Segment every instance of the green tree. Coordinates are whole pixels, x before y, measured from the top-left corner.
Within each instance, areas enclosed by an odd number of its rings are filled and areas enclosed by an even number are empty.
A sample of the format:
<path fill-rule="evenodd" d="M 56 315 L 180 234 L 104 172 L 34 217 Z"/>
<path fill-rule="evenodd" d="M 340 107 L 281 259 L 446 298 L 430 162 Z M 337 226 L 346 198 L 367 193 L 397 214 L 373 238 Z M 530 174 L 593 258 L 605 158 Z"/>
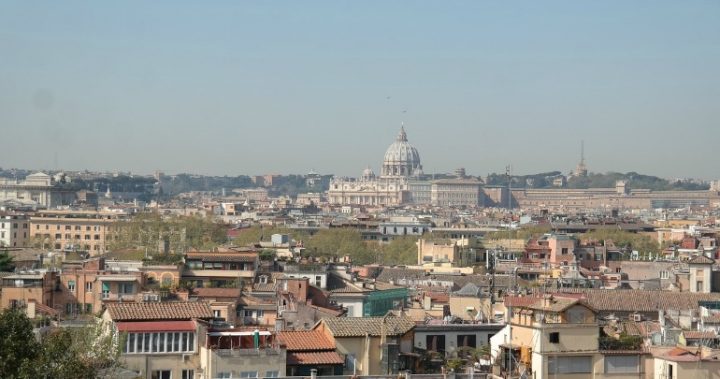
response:
<path fill-rule="evenodd" d="M 39 345 L 34 336 L 32 323 L 22 310 L 18 309 L 5 309 L 0 315 L 0 377 L 9 379 L 16 378 L 21 378 L 28 368 L 32 367 L 35 360 L 38 357 Z"/>
<path fill-rule="evenodd" d="M 114 226 L 115 234 L 110 246 L 111 250 L 126 249 L 135 249 L 146 250 L 150 253 L 157 253 L 161 251 L 160 246 L 166 240 L 171 252 L 181 253 L 193 247 L 200 250 L 213 248 L 227 242 L 226 226 L 211 219 L 199 216 L 182 216 L 164 217 L 156 213 L 144 213 L 126 221 L 119 222 Z"/>
<path fill-rule="evenodd" d="M 14 260 L 12 256 L 10 256 L 10 255 L 7 249 L 3 251 L 0 251 L 0 271 L 12 271 L 15 267 L 13 260 Z"/>
<path fill-rule="evenodd" d="M 306 253 L 319 257 L 337 257 L 350 256 L 354 263 L 361 264 L 366 264 L 376 262 L 379 253 L 379 249 L 372 249 L 368 244 L 363 241 L 359 231 L 351 229 L 336 228 L 338 229 L 324 229 L 319 231 L 305 243 Z"/>
<path fill-rule="evenodd" d="M 380 253 L 379 258 L 379 263 L 386 265 L 409 265 L 417 263 L 417 253 L 418 249 L 417 245 L 418 237 L 410 236 L 404 236 L 402 237 L 396 238 L 387 244 L 379 246 Z"/>
<path fill-rule="evenodd" d="M 659 243 L 654 239 L 648 235 L 613 229 L 598 229 L 582 234 L 580 237 L 581 240 L 594 240 L 601 241 L 612 240 L 616 247 L 621 248 L 626 246 L 643 254 L 650 253 L 657 254 L 660 249 Z"/>

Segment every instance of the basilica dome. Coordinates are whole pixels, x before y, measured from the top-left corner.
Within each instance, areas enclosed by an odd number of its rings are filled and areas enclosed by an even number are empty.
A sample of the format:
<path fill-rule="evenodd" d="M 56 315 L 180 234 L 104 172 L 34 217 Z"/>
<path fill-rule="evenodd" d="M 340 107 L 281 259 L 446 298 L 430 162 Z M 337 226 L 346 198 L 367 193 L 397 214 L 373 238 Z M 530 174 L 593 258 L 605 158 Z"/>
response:
<path fill-rule="evenodd" d="M 422 169 L 419 153 L 415 147 L 408 143 L 404 127 L 402 127 L 395 141 L 390 145 L 385 154 L 382 169 L 382 176 L 399 177 L 408 177 L 412 175 L 417 171 Z"/>

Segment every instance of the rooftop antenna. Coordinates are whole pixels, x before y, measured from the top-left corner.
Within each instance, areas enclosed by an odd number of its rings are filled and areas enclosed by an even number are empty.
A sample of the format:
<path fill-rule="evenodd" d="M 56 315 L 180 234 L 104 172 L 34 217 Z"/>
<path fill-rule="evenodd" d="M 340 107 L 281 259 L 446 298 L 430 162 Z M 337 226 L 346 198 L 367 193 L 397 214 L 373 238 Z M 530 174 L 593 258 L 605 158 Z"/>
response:
<path fill-rule="evenodd" d="M 581 140 L 581 161 L 580 161 L 583 166 L 585 164 L 584 153 L 584 140 Z"/>

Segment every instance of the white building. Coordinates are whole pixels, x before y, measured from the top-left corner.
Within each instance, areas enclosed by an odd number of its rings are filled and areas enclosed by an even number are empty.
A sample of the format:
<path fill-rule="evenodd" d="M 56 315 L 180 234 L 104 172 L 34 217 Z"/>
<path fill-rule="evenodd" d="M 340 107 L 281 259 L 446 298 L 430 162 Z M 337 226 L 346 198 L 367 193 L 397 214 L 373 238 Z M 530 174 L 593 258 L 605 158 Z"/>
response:
<path fill-rule="evenodd" d="M 0 247 L 22 247 L 27 246 L 30 236 L 29 218 L 25 215 L 19 214 L 7 214 L 5 215 L 0 215 Z"/>
<path fill-rule="evenodd" d="M 402 126 L 400 131 L 395 141 L 387 148 L 381 169 L 381 174 L 378 178 L 370 167 L 366 168 L 359 180 L 347 178 L 336 178 L 331 181 L 328 193 L 328 200 L 330 204 L 341 205 L 365 205 L 378 206 L 397 205 L 409 202 L 411 198 L 409 183 L 410 178 L 417 178 L 423 174 L 419 153 L 415 147 L 409 144 L 405 130 Z"/>

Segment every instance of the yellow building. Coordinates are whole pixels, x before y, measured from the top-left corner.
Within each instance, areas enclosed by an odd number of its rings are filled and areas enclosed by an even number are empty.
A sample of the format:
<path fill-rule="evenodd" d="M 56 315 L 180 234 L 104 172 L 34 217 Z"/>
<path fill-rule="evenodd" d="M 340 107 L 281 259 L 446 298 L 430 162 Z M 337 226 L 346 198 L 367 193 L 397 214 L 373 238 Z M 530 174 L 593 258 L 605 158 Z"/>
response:
<path fill-rule="evenodd" d="M 646 353 L 640 348 L 610 349 L 611 344 L 604 344 L 601 351 L 601 336 L 595 310 L 577 298 L 564 298 L 547 295 L 542 298 L 527 298 L 523 305 L 513 307 L 510 325 L 494 338 L 495 343 L 499 342 L 499 356 L 493 373 L 496 377 L 508 374 L 514 378 L 526 372 L 531 377 L 537 379 L 560 377 L 569 379 L 594 377 L 599 378 L 633 378 L 642 377 L 646 371 Z"/>
<path fill-rule="evenodd" d="M 113 226 L 115 222 L 126 217 L 125 213 L 93 211 L 60 210 L 62 211 L 43 211 L 30 218 L 30 239 L 36 241 L 40 241 L 46 246 L 51 246 L 55 249 L 63 249 L 88 251 L 93 256 L 107 251 L 113 234 Z"/>

